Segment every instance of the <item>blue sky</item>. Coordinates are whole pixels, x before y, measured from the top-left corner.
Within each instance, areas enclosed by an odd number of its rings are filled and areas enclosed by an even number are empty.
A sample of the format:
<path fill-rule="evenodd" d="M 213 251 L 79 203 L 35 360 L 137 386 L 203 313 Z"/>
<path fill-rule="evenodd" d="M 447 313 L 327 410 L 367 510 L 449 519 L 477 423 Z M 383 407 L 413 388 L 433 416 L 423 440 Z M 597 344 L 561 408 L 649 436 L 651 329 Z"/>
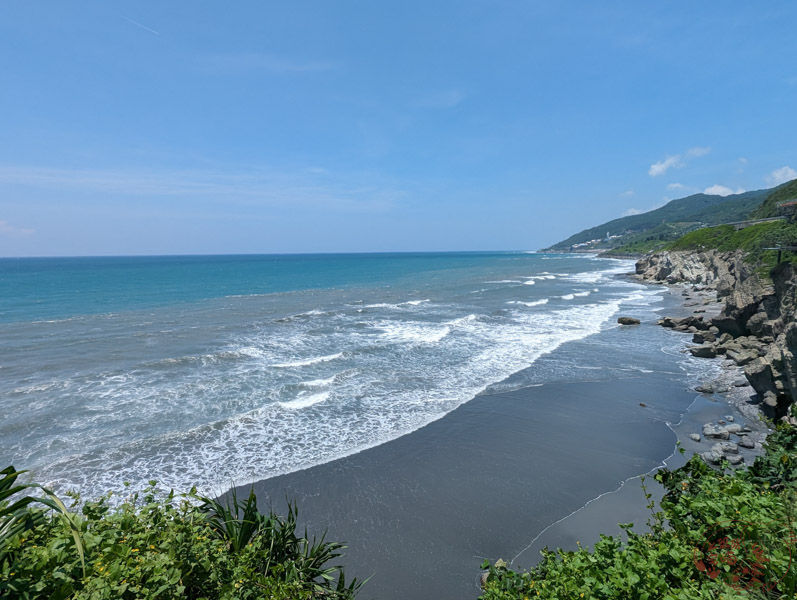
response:
<path fill-rule="evenodd" d="M 758 3 L 706 1 L 614 2 L 466 1 L 292 2 L 3 2 L 0 15 L 0 256 L 516 249 L 537 249 L 619 215 L 648 210 L 669 200 L 707 189 L 722 193 L 765 188 L 797 176 L 797 35 L 797 2 L 775 0 Z"/>

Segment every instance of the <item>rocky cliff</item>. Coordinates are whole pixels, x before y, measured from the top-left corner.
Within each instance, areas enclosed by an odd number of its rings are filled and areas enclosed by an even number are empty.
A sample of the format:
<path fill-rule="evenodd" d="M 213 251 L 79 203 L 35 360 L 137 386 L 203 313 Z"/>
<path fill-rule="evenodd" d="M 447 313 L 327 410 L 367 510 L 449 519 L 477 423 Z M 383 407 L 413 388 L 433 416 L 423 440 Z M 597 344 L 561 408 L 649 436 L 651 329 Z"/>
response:
<path fill-rule="evenodd" d="M 672 284 L 683 283 L 716 290 L 717 296 L 725 302 L 721 313 L 705 323 L 692 317 L 685 319 L 663 319 L 660 324 L 681 330 L 695 332 L 694 342 L 701 345 L 689 350 L 696 356 L 710 357 L 724 355 L 744 367 L 746 377 L 761 399 L 766 413 L 777 419 L 788 418 L 790 405 L 797 403 L 797 324 L 794 317 L 797 312 L 797 270 L 789 263 L 779 264 L 771 273 L 771 281 L 760 276 L 754 267 L 746 262 L 741 252 L 722 253 L 711 250 L 706 252 L 663 252 L 649 255 L 636 263 L 636 275 L 643 280 Z"/>

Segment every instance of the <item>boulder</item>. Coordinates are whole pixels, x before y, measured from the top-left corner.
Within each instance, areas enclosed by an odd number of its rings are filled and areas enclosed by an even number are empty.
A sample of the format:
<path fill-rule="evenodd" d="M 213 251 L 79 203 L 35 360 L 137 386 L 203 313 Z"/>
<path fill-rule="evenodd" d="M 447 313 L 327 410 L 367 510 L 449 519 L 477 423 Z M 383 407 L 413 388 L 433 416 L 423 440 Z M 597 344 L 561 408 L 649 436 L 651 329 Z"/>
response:
<path fill-rule="evenodd" d="M 724 430 L 732 434 L 737 434 L 741 432 L 742 431 L 742 427 L 740 424 L 736 423 L 731 423 L 725 426 L 724 425 Z"/>
<path fill-rule="evenodd" d="M 730 465 L 735 466 L 741 465 L 744 461 L 744 457 L 740 455 L 736 454 L 738 455 L 729 455 L 725 457 L 727 461 L 728 461 Z"/>
<path fill-rule="evenodd" d="M 723 454 L 713 451 L 708 451 L 700 454 L 704 461 L 710 464 L 718 465 L 723 458 Z"/>
<path fill-rule="evenodd" d="M 622 325 L 638 325 L 640 324 L 640 320 L 635 318 L 622 316 L 624 317 L 618 317 L 617 322 Z"/>
<path fill-rule="evenodd" d="M 719 442 L 712 446 L 711 450 L 723 454 L 739 454 L 739 448 L 737 444 L 732 442 Z"/>
<path fill-rule="evenodd" d="M 691 433 L 687 435 L 690 439 L 696 442 L 700 442 L 702 438 L 701 437 L 699 434 L 695 433 Z"/>
<path fill-rule="evenodd" d="M 693 334 L 692 342 L 696 344 L 703 344 L 707 342 L 712 343 L 716 341 L 716 337 L 715 334 L 709 331 L 705 331 L 699 332 Z"/>
<path fill-rule="evenodd" d="M 754 449 L 756 446 L 755 440 L 754 440 L 748 436 L 744 436 L 739 439 L 738 444 L 741 447 L 748 449 Z"/>
<path fill-rule="evenodd" d="M 702 429 L 703 436 L 707 438 L 712 438 L 717 439 L 728 440 L 730 437 L 730 435 L 726 428 L 717 426 L 713 424 L 709 423 L 704 425 Z"/>
<path fill-rule="evenodd" d="M 688 350 L 692 356 L 702 358 L 713 358 L 717 356 L 716 350 L 713 346 L 706 344 L 703 345 L 689 348 Z"/>
<path fill-rule="evenodd" d="M 743 350 L 737 351 L 728 349 L 726 355 L 738 365 L 743 366 L 751 362 L 759 357 L 758 351 L 754 350 Z"/>

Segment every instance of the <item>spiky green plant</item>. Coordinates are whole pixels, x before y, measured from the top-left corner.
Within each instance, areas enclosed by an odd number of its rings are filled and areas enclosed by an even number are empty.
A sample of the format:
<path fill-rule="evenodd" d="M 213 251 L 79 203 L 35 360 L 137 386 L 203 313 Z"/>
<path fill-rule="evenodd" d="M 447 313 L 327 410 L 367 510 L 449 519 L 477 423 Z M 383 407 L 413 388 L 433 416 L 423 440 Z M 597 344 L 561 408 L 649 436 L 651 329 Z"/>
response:
<path fill-rule="evenodd" d="M 252 565 L 252 582 L 257 584 L 258 578 L 274 575 L 277 570 L 285 582 L 294 583 L 309 582 L 315 594 L 326 597 L 353 598 L 364 582 L 354 578 L 347 586 L 342 566 L 338 565 L 328 566 L 329 562 L 341 556 L 340 550 L 345 548 L 345 544 L 326 541 L 326 532 L 318 539 L 309 539 L 306 529 L 302 538 L 296 534 L 298 515 L 298 509 L 294 503 L 289 502 L 287 515 L 283 518 L 272 512 L 265 514 L 258 511 L 256 494 L 251 489 L 246 500 L 239 500 L 234 488 L 223 501 L 202 496 L 196 496 L 201 502 L 200 507 L 208 524 L 218 539 L 223 540 L 231 554 L 238 554 L 250 546 L 257 545 L 261 548 L 260 559 Z"/>
<path fill-rule="evenodd" d="M 36 483 L 17 483 L 18 477 L 28 471 L 18 471 L 11 465 L 0 471 L 0 541 L 0 566 L 4 563 L 9 555 L 8 545 L 19 534 L 44 522 L 46 511 L 29 506 L 33 504 L 41 504 L 56 512 L 70 527 L 75 544 L 75 548 L 79 555 L 82 565 L 85 571 L 84 550 L 79 529 L 75 522 L 74 517 L 59 498 L 51 491 Z M 18 494 L 31 489 L 38 489 L 44 493 L 44 497 L 39 497 L 27 495 L 15 498 Z"/>

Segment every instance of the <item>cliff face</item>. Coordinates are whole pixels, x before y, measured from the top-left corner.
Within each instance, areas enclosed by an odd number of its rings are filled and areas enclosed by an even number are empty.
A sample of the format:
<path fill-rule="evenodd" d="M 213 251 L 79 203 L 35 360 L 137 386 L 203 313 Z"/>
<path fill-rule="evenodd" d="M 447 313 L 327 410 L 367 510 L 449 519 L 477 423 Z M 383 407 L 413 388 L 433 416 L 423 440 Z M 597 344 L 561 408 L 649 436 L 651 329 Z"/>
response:
<path fill-rule="evenodd" d="M 724 253 L 708 251 L 701 253 L 679 252 L 661 252 L 641 259 L 636 265 L 637 276 L 644 280 L 666 283 L 688 283 L 716 290 L 718 298 L 725 298 L 725 305 L 721 313 L 710 321 L 719 339 L 705 342 L 694 354 L 700 356 L 726 355 L 744 367 L 746 377 L 761 399 L 770 415 L 778 419 L 788 416 L 790 406 L 797 402 L 797 324 L 794 317 L 797 312 L 797 272 L 792 264 L 781 264 L 772 272 L 772 281 L 763 281 L 752 267 L 744 262 L 742 252 Z"/>

